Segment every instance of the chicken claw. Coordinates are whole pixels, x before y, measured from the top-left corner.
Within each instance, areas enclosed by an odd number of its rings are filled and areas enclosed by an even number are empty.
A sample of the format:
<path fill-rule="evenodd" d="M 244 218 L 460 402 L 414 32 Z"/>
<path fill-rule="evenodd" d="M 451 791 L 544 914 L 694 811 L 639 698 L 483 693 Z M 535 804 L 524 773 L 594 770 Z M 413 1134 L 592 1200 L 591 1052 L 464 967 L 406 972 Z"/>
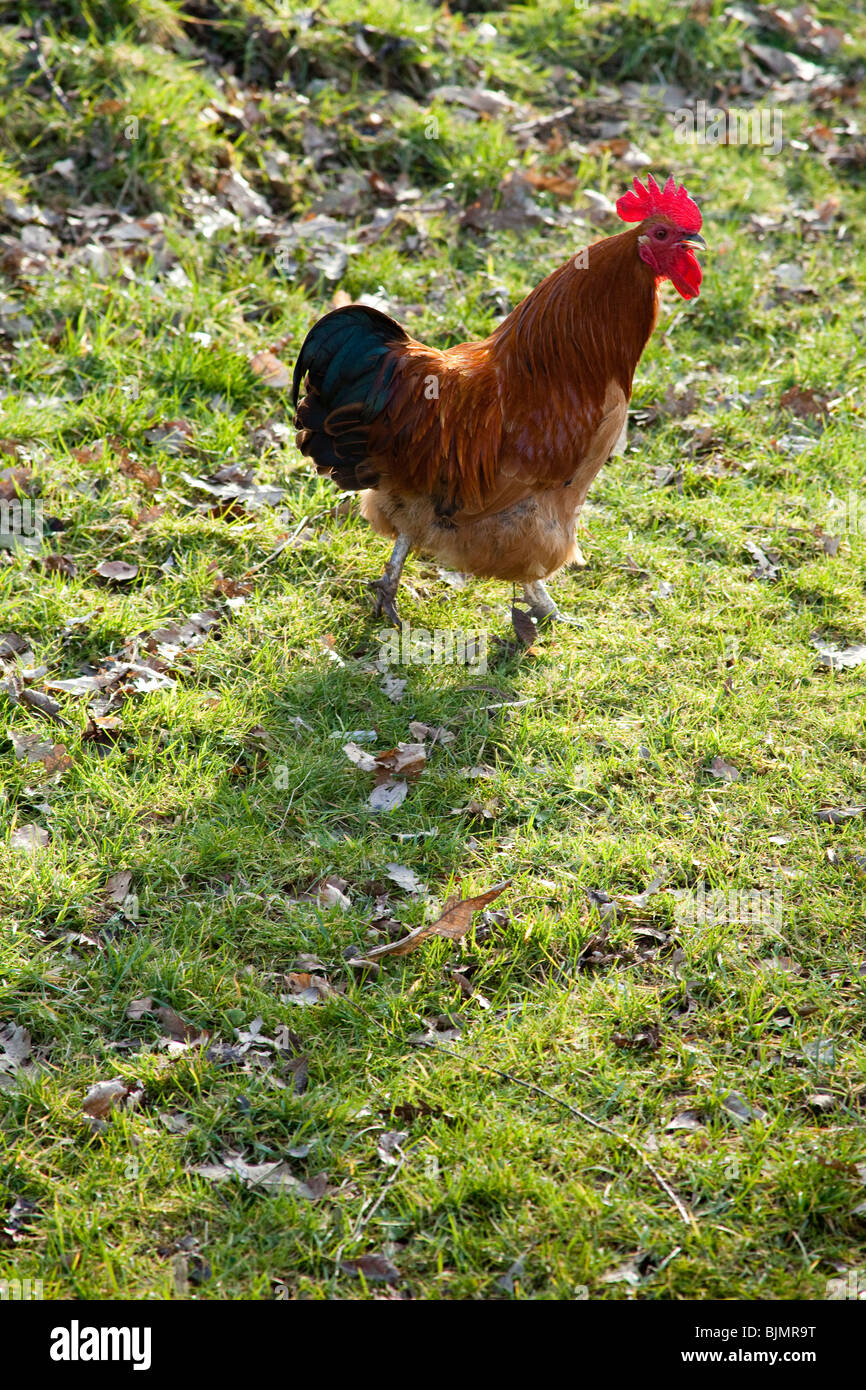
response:
<path fill-rule="evenodd" d="M 524 584 L 524 599 L 528 606 L 531 617 L 537 621 L 550 620 L 567 622 L 572 621 L 564 615 L 548 592 L 544 583 L 540 581 Z"/>
<path fill-rule="evenodd" d="M 390 585 L 384 576 L 378 580 L 368 581 L 368 586 L 373 592 L 375 597 L 374 612 L 376 617 L 386 616 L 397 628 L 402 624 L 395 602 L 397 585 Z"/>
<path fill-rule="evenodd" d="M 368 583 L 376 595 L 375 606 L 375 616 L 385 616 L 397 627 L 401 622 L 395 600 L 404 564 L 410 548 L 409 537 L 400 533 L 396 541 L 390 558 L 380 579 Z"/>

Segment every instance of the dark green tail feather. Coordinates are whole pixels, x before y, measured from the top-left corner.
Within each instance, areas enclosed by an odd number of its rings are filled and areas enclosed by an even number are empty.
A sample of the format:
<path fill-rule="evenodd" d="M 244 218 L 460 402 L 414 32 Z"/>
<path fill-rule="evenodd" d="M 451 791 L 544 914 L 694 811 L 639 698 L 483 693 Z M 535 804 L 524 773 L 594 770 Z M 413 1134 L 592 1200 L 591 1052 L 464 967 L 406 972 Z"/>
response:
<path fill-rule="evenodd" d="M 351 305 L 326 314 L 308 333 L 295 364 L 292 392 L 299 449 L 313 459 L 319 471 L 330 475 L 339 485 L 351 491 L 376 484 L 376 474 L 367 461 L 367 427 L 386 406 L 393 365 L 383 362 L 393 346 L 409 337 L 396 321 L 375 309 L 360 305 Z M 299 389 L 306 378 L 306 393 L 298 404 Z"/>

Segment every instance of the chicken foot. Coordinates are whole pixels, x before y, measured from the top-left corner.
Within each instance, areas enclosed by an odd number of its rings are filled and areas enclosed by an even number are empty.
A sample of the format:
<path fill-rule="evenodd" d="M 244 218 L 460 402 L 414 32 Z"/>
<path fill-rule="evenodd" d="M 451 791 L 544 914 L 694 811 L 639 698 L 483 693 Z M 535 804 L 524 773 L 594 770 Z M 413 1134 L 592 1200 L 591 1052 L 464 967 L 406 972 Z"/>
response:
<path fill-rule="evenodd" d="M 523 586 L 523 593 L 524 601 L 528 604 L 530 615 L 536 620 L 565 620 L 556 603 L 549 593 L 543 581 L 538 581 L 527 583 Z"/>
<path fill-rule="evenodd" d="M 396 595 L 405 561 L 410 550 L 410 541 L 407 535 L 399 533 L 390 558 L 385 567 L 382 577 L 374 581 L 369 581 L 369 586 L 376 594 L 375 610 L 376 616 L 386 615 L 395 625 L 400 626 L 400 620 L 395 601 Z"/>

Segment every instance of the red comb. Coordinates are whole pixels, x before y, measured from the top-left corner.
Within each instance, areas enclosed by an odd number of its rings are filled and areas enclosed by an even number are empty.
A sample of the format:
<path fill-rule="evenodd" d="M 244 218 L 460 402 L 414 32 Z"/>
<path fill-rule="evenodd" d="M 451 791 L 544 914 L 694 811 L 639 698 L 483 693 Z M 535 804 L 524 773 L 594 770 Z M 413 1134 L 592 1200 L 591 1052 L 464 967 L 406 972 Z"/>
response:
<path fill-rule="evenodd" d="M 625 194 L 617 201 L 616 208 L 619 217 L 626 222 L 639 222 L 654 214 L 665 214 L 682 230 L 698 232 L 702 225 L 702 215 L 697 205 L 688 194 L 684 186 L 677 186 L 673 176 L 669 177 L 663 189 L 659 188 L 652 175 L 648 175 L 646 188 L 635 176 L 632 190 Z"/>

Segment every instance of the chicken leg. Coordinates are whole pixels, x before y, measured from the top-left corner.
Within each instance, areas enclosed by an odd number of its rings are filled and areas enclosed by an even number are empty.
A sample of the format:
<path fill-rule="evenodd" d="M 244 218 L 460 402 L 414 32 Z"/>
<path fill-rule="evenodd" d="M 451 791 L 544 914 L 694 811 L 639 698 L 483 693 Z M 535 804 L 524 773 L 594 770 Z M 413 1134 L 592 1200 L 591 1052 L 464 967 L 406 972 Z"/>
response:
<path fill-rule="evenodd" d="M 369 586 L 376 594 L 375 612 L 377 616 L 386 615 L 397 627 L 401 624 L 395 601 L 404 564 L 410 549 L 410 540 L 407 535 L 399 533 L 390 558 L 380 579 L 369 582 Z"/>
<path fill-rule="evenodd" d="M 530 615 L 537 620 L 551 619 L 556 620 L 563 620 L 564 616 L 547 590 L 542 580 L 526 583 L 523 587 L 524 601 L 528 604 Z"/>

